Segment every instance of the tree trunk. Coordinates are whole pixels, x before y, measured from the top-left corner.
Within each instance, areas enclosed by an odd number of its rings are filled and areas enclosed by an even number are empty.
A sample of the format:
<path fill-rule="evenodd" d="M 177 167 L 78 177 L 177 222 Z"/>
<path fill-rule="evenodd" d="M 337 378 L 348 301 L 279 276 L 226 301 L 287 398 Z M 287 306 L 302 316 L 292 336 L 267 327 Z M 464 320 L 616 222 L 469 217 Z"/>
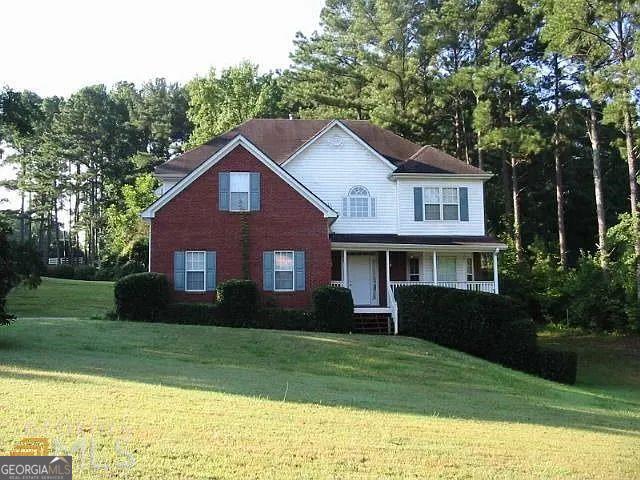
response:
<path fill-rule="evenodd" d="M 560 264 L 563 269 L 567 269 L 567 255 L 564 208 L 564 191 L 561 152 L 560 137 L 560 84 L 559 86 L 560 70 L 558 60 L 558 56 L 554 55 L 553 63 L 554 67 L 554 133 L 553 137 L 554 153 L 556 193 L 558 235 L 560 259 Z"/>
<path fill-rule="evenodd" d="M 505 213 L 509 220 L 512 218 L 513 212 L 513 205 L 511 197 L 512 190 L 511 189 L 511 185 L 509 168 L 509 164 L 506 159 L 503 159 L 501 163 L 502 165 L 502 172 L 501 170 L 502 177 L 503 195 L 504 199 Z"/>
<path fill-rule="evenodd" d="M 624 110 L 624 126 L 629 179 L 631 211 L 633 222 L 633 226 L 636 268 L 636 294 L 637 300 L 640 304 L 640 238 L 638 212 L 638 186 L 634 146 L 634 142 L 633 125 L 628 105 Z"/>
<path fill-rule="evenodd" d="M 516 158 L 512 156 L 511 159 L 511 181 L 513 205 L 513 230 L 516 253 L 517 261 L 522 262 L 524 258 L 524 254 L 522 242 L 519 195 L 519 187 L 517 173 L 517 162 Z"/>
<path fill-rule="evenodd" d="M 606 230 L 607 232 L 602 180 L 601 165 L 600 146 L 598 126 L 598 117 L 594 106 L 590 106 L 588 125 L 588 135 L 590 139 L 592 151 L 593 174 L 596 211 L 598 230 L 598 248 L 600 256 L 600 265 L 606 270 L 608 261 L 608 254 L 606 246 Z"/>

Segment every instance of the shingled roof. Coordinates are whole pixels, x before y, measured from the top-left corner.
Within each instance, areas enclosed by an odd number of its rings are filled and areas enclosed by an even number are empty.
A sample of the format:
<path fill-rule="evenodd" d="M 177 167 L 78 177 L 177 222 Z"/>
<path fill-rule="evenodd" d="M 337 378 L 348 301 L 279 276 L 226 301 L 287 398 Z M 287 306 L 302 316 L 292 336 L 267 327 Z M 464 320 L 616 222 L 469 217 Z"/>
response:
<path fill-rule="evenodd" d="M 156 168 L 156 173 L 160 175 L 180 177 L 185 176 L 214 154 L 235 137 L 241 134 L 278 164 L 282 164 L 296 151 L 332 122 L 331 120 L 271 119 L 252 119 L 196 148 L 188 151 L 170 160 Z M 397 167 L 394 173 L 434 173 L 457 174 L 485 174 L 482 170 L 467 164 L 439 150 L 429 146 L 422 147 L 391 132 L 363 120 L 340 120 L 341 123 L 378 153 Z"/>

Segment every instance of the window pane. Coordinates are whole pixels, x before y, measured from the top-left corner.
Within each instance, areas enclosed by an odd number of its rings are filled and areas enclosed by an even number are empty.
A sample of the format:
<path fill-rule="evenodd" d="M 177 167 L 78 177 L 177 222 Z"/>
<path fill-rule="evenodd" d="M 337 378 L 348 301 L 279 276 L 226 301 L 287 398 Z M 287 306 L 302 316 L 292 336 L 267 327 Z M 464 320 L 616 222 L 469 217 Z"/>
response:
<path fill-rule="evenodd" d="M 425 219 L 428 220 L 440 220 L 440 208 L 439 204 L 433 205 L 429 204 L 425 205 Z"/>
<path fill-rule="evenodd" d="M 369 198 L 360 198 L 354 197 L 356 198 L 350 198 L 350 217 L 369 217 Z"/>
<path fill-rule="evenodd" d="M 247 172 L 230 172 L 230 192 L 249 192 L 250 188 L 250 174 Z"/>
<path fill-rule="evenodd" d="M 205 270 L 205 252 L 186 252 L 186 270 Z"/>
<path fill-rule="evenodd" d="M 275 271 L 275 290 L 293 290 L 293 271 Z"/>
<path fill-rule="evenodd" d="M 437 260 L 438 277 L 438 281 L 456 281 L 456 261 L 455 257 L 438 257 Z"/>
<path fill-rule="evenodd" d="M 455 205 L 444 205 L 443 208 L 443 214 L 444 220 L 458 220 L 458 206 L 457 204 Z"/>
<path fill-rule="evenodd" d="M 230 197 L 230 210 L 235 211 L 248 211 L 249 207 L 249 194 L 245 192 L 246 193 L 236 192 L 231 192 Z"/>
<path fill-rule="evenodd" d="M 188 271 L 186 275 L 186 290 L 204 290 L 204 282 L 205 276 L 204 272 Z"/>
<path fill-rule="evenodd" d="M 442 189 L 443 197 L 443 203 L 448 204 L 457 204 L 458 202 L 458 189 L 456 188 L 444 188 Z"/>
<path fill-rule="evenodd" d="M 420 279 L 420 263 L 419 258 L 413 257 L 409 259 L 409 280 L 412 281 L 419 281 Z"/>
<path fill-rule="evenodd" d="M 274 264 L 275 270 L 284 270 L 293 271 L 294 259 L 293 252 L 275 252 L 274 259 Z"/>
<path fill-rule="evenodd" d="M 439 189 L 440 188 L 434 187 L 428 187 L 424 188 L 424 202 L 426 203 L 433 204 L 437 204 L 440 202 Z"/>

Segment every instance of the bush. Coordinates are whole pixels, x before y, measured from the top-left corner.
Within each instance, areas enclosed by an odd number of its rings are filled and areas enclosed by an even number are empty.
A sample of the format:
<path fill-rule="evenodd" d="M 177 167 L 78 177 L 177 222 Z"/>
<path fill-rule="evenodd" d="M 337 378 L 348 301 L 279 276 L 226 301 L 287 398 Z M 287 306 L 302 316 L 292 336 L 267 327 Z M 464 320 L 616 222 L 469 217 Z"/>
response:
<path fill-rule="evenodd" d="M 576 380 L 577 370 L 577 354 L 574 352 L 560 351 L 540 348 L 537 354 L 537 374 L 543 378 L 550 380 L 567 384 L 574 384 Z"/>
<path fill-rule="evenodd" d="M 75 269 L 73 278 L 77 280 L 95 280 L 96 274 L 96 268 L 92 266 L 88 265 L 81 265 L 75 268 Z"/>
<path fill-rule="evenodd" d="M 396 294 L 399 311 L 399 330 L 401 334 L 418 337 L 523 371 L 534 373 L 538 371 L 537 343 L 535 326 L 522 307 L 507 297 L 490 294 L 438 287 L 422 286 L 410 286 L 397 289 Z"/>
<path fill-rule="evenodd" d="M 138 273 L 126 276 L 117 281 L 114 288 L 116 309 L 119 318 L 124 319 L 138 321 L 157 321 L 160 315 L 166 308 L 170 295 L 170 290 L 168 281 L 165 275 L 156 273 Z"/>
<path fill-rule="evenodd" d="M 351 291 L 345 288 L 332 286 L 320 286 L 313 293 L 313 312 L 317 329 L 321 331 L 340 333 L 347 333 L 352 330 L 353 322 L 354 306 Z"/>
<path fill-rule="evenodd" d="M 56 278 L 69 279 L 73 279 L 75 275 L 75 270 L 73 266 L 69 264 L 60 264 L 58 265 L 51 265 L 47 267 L 47 276 Z"/>
<path fill-rule="evenodd" d="M 218 285 L 217 290 L 217 299 L 220 318 L 229 323 L 228 326 L 249 327 L 255 327 L 258 313 L 258 290 L 255 283 L 250 280 L 229 280 Z"/>
<path fill-rule="evenodd" d="M 182 324 L 207 325 L 217 325 L 217 305 L 209 303 L 171 303 L 161 312 L 158 321 L 163 323 Z"/>
<path fill-rule="evenodd" d="M 258 318 L 256 328 L 284 330 L 293 330 L 312 331 L 316 330 L 316 323 L 313 314 L 307 311 L 291 309 L 269 308 L 262 311 Z"/>
<path fill-rule="evenodd" d="M 136 273 L 143 273 L 147 271 L 147 267 L 143 263 L 135 261 L 129 260 L 117 269 L 118 270 L 113 273 L 117 273 L 120 277 L 130 275 Z"/>
<path fill-rule="evenodd" d="M 104 266 L 104 265 L 96 270 L 95 280 L 102 281 L 112 281 L 116 280 L 120 277 L 119 270 L 117 266 Z"/>

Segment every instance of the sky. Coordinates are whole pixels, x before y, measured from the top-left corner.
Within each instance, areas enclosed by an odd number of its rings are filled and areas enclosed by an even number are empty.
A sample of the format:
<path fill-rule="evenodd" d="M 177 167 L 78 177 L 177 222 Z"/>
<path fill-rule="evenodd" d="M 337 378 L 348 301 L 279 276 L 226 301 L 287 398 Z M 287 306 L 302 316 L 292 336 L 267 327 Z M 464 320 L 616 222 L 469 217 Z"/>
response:
<path fill-rule="evenodd" d="M 120 79 L 139 83 L 158 77 L 165 77 L 170 81 L 183 83 L 197 75 L 205 75 L 212 66 L 219 70 L 246 59 L 258 64 L 262 72 L 288 67 L 293 38 L 298 30 L 308 35 L 319 28 L 319 15 L 325 0 L 171 0 L 2 0 L 2 59 L 0 65 L 0 86 L 6 85 L 15 90 L 30 89 L 42 96 L 68 96 L 83 86 L 100 83 L 110 86 Z M 0 180 L 12 174 L 6 169 L 0 169 Z M 6 191 L 0 191 L 0 198 L 7 197 Z M 15 198 L 11 198 L 11 205 L 15 207 Z"/>

